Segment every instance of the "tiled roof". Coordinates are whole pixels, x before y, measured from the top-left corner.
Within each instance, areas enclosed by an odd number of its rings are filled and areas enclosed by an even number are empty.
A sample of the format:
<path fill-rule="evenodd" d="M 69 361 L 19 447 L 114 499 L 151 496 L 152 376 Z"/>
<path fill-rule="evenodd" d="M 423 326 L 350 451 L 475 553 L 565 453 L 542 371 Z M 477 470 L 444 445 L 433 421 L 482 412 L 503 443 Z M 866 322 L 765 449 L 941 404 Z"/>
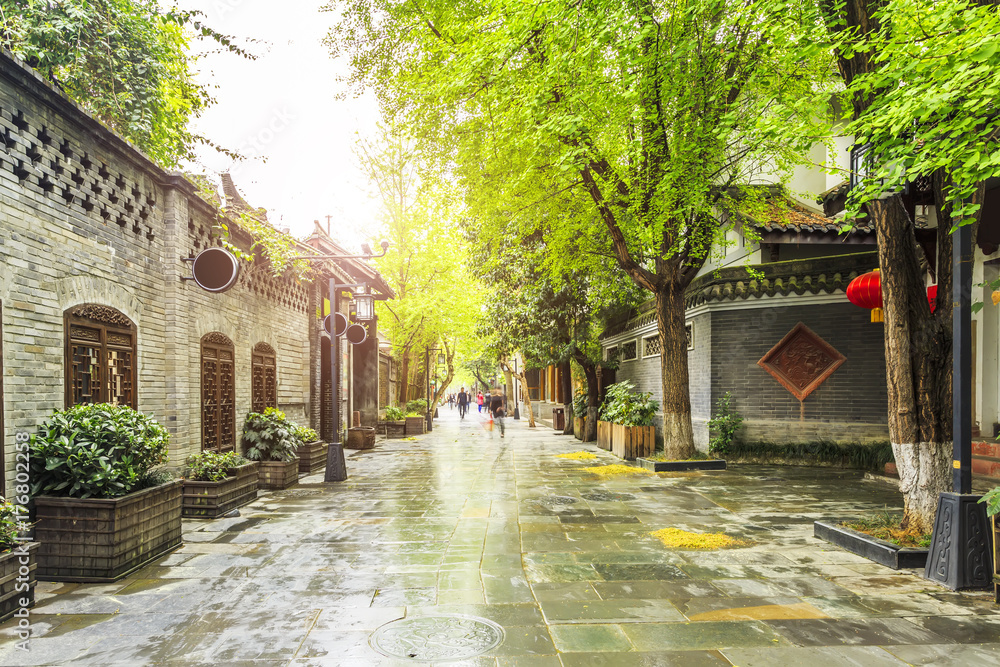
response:
<path fill-rule="evenodd" d="M 768 200 L 768 207 L 763 221 L 745 217 L 744 220 L 762 232 L 788 232 L 829 233 L 839 235 L 846 227 L 845 223 L 838 219 L 827 217 L 809 209 L 786 197 L 775 197 Z M 873 233 L 871 223 L 867 220 L 862 220 L 855 224 L 850 233 Z"/>
<path fill-rule="evenodd" d="M 759 278 L 751 277 L 745 267 L 728 267 L 701 277 L 692 282 L 685 294 L 686 308 L 692 308 L 710 303 L 743 300 L 754 298 L 810 294 L 831 294 L 845 291 L 848 284 L 856 277 L 878 267 L 877 252 L 865 252 L 822 258 L 770 263 L 752 267 L 764 275 Z M 628 319 L 611 325 L 599 337 L 604 339 L 641 328 L 655 322 L 655 314 L 652 301 L 647 301 L 640 309 L 640 313 Z"/>

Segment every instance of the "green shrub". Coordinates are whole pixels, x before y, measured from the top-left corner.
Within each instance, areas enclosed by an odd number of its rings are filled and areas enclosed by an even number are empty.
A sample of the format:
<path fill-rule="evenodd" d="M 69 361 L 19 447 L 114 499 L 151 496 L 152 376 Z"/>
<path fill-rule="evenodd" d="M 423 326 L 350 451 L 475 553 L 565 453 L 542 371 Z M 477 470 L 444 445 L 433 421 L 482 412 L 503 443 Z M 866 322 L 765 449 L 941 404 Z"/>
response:
<path fill-rule="evenodd" d="M 575 416 L 579 418 L 583 418 L 587 416 L 588 404 L 588 398 L 587 387 L 585 386 L 575 392 L 573 400 L 573 411 Z"/>
<path fill-rule="evenodd" d="M 19 544 L 18 514 L 14 505 L 0 496 L 0 553 L 9 551 Z"/>
<path fill-rule="evenodd" d="M 128 494 L 149 481 L 147 474 L 156 466 L 167 462 L 169 432 L 152 418 L 128 407 L 108 404 L 76 405 L 64 411 L 56 411 L 30 439 L 30 454 L 31 496 L 48 495 L 81 498 L 112 498 Z"/>
<path fill-rule="evenodd" d="M 804 443 L 780 444 L 764 441 L 735 442 L 729 447 L 728 458 L 733 459 L 738 458 L 760 460 L 772 460 L 776 459 L 797 460 L 809 463 L 814 462 L 825 463 L 879 472 L 883 470 L 886 463 L 894 461 L 891 445 L 887 442 L 878 442 L 869 444 L 857 443 L 840 444 L 828 441 L 820 441 Z"/>
<path fill-rule="evenodd" d="M 314 442 L 319 440 L 319 435 L 314 429 L 304 426 L 297 426 L 295 430 L 295 435 L 301 445 Z"/>
<path fill-rule="evenodd" d="M 987 516 L 993 516 L 1000 513 L 1000 487 L 995 487 L 983 495 L 978 502 L 983 502 L 987 503 Z"/>
<path fill-rule="evenodd" d="M 406 414 L 403 410 L 398 407 L 394 406 L 388 406 L 385 411 L 385 419 L 388 421 L 399 421 L 405 418 Z"/>
<path fill-rule="evenodd" d="M 737 411 L 731 408 L 731 392 L 727 392 L 717 401 L 717 412 L 707 423 L 710 430 L 714 435 L 709 442 L 709 452 L 716 454 L 726 454 L 736 439 L 736 435 L 744 420 Z"/>
<path fill-rule="evenodd" d="M 427 399 L 414 399 L 407 402 L 405 406 L 405 410 L 407 414 L 411 414 L 417 416 L 421 416 L 427 413 Z"/>
<path fill-rule="evenodd" d="M 629 381 L 623 381 L 609 386 L 605 400 L 601 407 L 599 419 L 627 426 L 647 426 L 651 425 L 658 409 L 658 403 L 652 399 L 652 393 L 639 393 L 635 391 L 635 386 Z"/>
<path fill-rule="evenodd" d="M 186 463 L 188 467 L 187 478 L 196 481 L 220 481 L 229 476 L 229 470 L 247 463 L 246 459 L 235 452 L 227 452 L 223 453 L 212 451 L 205 451 L 188 458 Z"/>
<path fill-rule="evenodd" d="M 248 413 L 244 424 L 242 441 L 246 458 L 257 461 L 289 461 L 295 457 L 299 442 L 296 436 L 297 424 L 288 420 L 282 411 L 267 407 L 263 413 Z"/>

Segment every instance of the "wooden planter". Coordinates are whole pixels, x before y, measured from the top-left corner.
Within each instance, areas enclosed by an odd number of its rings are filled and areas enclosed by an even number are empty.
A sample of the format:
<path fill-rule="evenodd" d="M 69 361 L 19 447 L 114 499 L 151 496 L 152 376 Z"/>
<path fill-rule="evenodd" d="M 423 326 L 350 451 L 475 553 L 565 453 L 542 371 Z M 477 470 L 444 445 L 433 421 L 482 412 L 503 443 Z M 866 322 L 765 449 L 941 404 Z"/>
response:
<path fill-rule="evenodd" d="M 348 430 L 348 436 L 346 446 L 348 448 L 361 450 L 374 448 L 375 444 L 375 429 L 366 427 L 357 427 Z"/>
<path fill-rule="evenodd" d="M 638 426 L 632 427 L 619 424 L 612 424 L 612 453 L 621 458 L 629 460 L 640 457 L 649 458 L 655 450 L 655 426 Z"/>
<path fill-rule="evenodd" d="M 380 421 L 376 424 L 379 431 L 385 433 L 386 437 L 393 438 L 404 437 L 406 434 L 406 424 L 405 420 L 401 420 L 397 421 Z"/>
<path fill-rule="evenodd" d="M 245 465 L 229 469 L 229 477 L 218 482 L 183 480 L 183 493 L 182 516 L 189 518 L 199 518 L 212 519 L 217 518 L 232 510 L 255 500 L 257 496 L 259 462 L 253 461 Z"/>
<path fill-rule="evenodd" d="M 110 582 L 123 577 L 181 544 L 182 480 L 175 480 L 166 484 L 112 499 L 82 499 L 40 496 L 35 499 L 36 521 L 35 538 L 39 543 L 37 579 L 49 581 Z"/>
<path fill-rule="evenodd" d="M 288 488 L 298 483 L 299 458 L 296 457 L 289 461 L 259 461 L 259 489 L 279 490 Z"/>
<path fill-rule="evenodd" d="M 603 449 L 610 451 L 612 448 L 612 422 L 600 421 L 597 422 L 597 446 Z"/>
<path fill-rule="evenodd" d="M 586 422 L 585 418 L 578 417 L 574 417 L 574 435 L 577 439 L 582 441 L 584 436 L 584 431 Z"/>
<path fill-rule="evenodd" d="M 37 552 L 40 545 L 36 542 L 20 544 L 10 552 L 0 555 L 0 621 L 6 620 L 23 608 L 29 608 L 34 606 L 34 596 L 37 567 Z M 22 574 L 21 567 L 28 567 L 27 575 Z"/>
<path fill-rule="evenodd" d="M 299 465 L 298 472 L 305 474 L 312 474 L 325 469 L 327 457 L 328 444 L 319 440 L 301 445 L 296 452 L 299 458 Z"/>
<path fill-rule="evenodd" d="M 418 417 L 405 417 L 405 432 L 407 436 L 418 435 L 423 435 L 426 431 L 426 419 L 422 416 Z"/>

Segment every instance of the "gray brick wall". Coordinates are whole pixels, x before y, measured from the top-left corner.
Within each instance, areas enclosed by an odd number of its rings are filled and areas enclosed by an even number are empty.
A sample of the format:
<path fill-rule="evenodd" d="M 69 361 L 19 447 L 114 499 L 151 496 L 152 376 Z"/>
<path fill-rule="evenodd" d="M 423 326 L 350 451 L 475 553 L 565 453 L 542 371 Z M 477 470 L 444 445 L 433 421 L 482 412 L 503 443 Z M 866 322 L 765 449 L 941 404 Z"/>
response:
<path fill-rule="evenodd" d="M 236 354 L 237 430 L 251 401 L 251 349 L 257 342 L 268 342 L 277 352 L 279 406 L 303 424 L 316 421 L 311 406 L 316 307 L 318 300 L 311 285 L 271 277 L 260 263 L 242 275 L 238 285 L 225 294 L 211 294 L 180 278 L 190 273 L 190 266 L 181 260 L 218 241 L 211 236 L 217 212 L 197 197 L 191 184 L 162 170 L 90 119 L 32 74 L 2 56 L 0 60 L 0 231 L 0 297 L 3 339 L 3 442 L 6 479 L 12 478 L 14 434 L 19 429 L 33 431 L 53 410 L 64 408 L 64 311 L 79 304 L 94 303 L 115 307 L 137 324 L 138 408 L 160 420 L 171 431 L 171 462 L 178 465 L 200 447 L 200 338 L 215 330 L 234 340 Z"/>

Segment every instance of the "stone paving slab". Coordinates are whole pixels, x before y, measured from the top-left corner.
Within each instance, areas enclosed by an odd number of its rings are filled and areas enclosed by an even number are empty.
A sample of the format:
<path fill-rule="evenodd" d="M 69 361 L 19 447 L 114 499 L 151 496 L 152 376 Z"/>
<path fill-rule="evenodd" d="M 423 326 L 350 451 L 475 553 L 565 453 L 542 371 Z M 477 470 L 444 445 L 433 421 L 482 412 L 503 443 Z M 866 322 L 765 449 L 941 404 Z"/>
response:
<path fill-rule="evenodd" d="M 742 666 L 826 665 L 947 665 L 1000 664 L 1000 612 L 986 592 L 949 592 L 912 570 L 892 571 L 812 537 L 812 521 L 900 506 L 898 493 L 853 471 L 741 465 L 720 472 L 639 474 L 602 479 L 583 468 L 621 462 L 608 453 L 542 427 L 530 431 L 523 421 L 510 423 L 506 438 L 490 437 L 474 414 L 462 422 L 445 410 L 432 433 L 409 440 L 379 440 L 377 448 L 348 455 L 349 480 L 325 486 L 320 475 L 304 478 L 297 489 L 265 493 L 236 518 L 184 522 L 184 546 L 120 582 L 99 585 L 39 583 L 29 652 L 15 648 L 15 622 L 0 625 L 0 665 L 271 665 L 368 667 L 438 664 L 460 667 Z M 440 615 L 458 619 L 482 618 L 502 626 L 504 641 L 484 654 L 452 662 L 428 663 L 377 652 L 371 644 L 374 631 L 401 620 Z M 746 547 L 708 552 L 666 549 L 648 533 L 666 527 L 716 532 L 751 541 Z M 476 645 L 477 634 L 443 632 L 432 641 L 451 647 Z M 578 462 L 554 456 L 580 450 L 592 451 L 598 459 Z M 413 636 L 414 648 L 431 639 Z"/>

